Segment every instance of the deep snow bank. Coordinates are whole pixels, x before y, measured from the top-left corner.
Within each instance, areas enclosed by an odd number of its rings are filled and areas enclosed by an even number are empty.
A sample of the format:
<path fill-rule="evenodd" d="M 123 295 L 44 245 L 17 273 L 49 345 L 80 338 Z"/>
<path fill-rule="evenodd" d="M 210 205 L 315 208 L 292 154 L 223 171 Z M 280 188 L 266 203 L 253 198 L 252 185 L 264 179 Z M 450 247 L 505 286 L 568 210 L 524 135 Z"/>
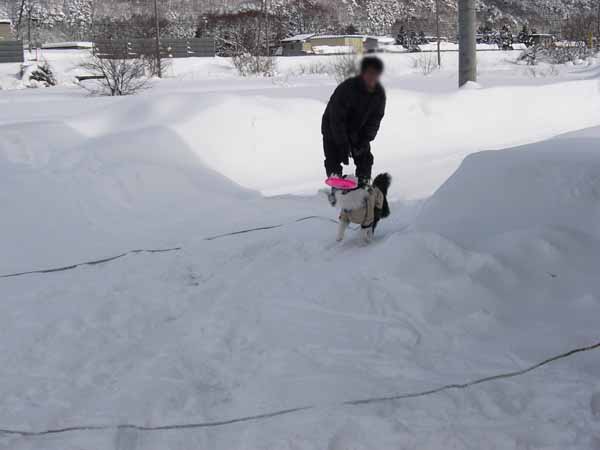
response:
<path fill-rule="evenodd" d="M 111 263 L 48 275 L 3 279 L 0 286 L 0 424 L 2 428 L 42 429 L 74 426 L 131 423 L 150 426 L 218 421 L 306 405 L 318 406 L 307 412 L 214 428 L 141 432 L 127 429 L 95 430 L 36 437 L 0 436 L 1 450 L 62 450 L 75 447 L 99 450 L 168 450 L 196 448 L 222 450 L 349 450 L 435 450 L 528 449 L 595 450 L 599 361 L 592 353 L 569 359 L 520 377 L 420 398 L 353 407 L 339 405 L 346 400 L 417 391 L 520 369 L 565 350 L 597 340 L 597 318 L 600 313 L 599 240 L 551 229 L 528 228 L 512 239 L 488 242 L 490 250 L 473 249 L 431 231 L 409 230 L 398 219 L 398 210 L 379 227 L 377 239 L 367 248 L 352 233 L 344 244 L 334 243 L 335 225 L 325 221 L 307 221 L 276 229 L 206 241 L 200 233 L 208 215 L 210 226 L 229 228 L 234 215 L 246 222 L 257 218 L 243 207 L 243 194 L 193 167 L 206 180 L 195 180 L 209 196 L 201 212 L 205 221 L 188 220 L 186 246 L 181 252 L 123 258 Z M 169 188 L 156 207 L 167 214 L 176 214 L 164 200 L 182 194 L 186 200 L 200 194 L 186 179 L 187 165 L 196 166 L 190 152 L 171 152 L 185 168 L 161 155 L 120 147 L 119 142 L 134 142 L 145 148 L 161 140 L 161 131 L 143 137 L 115 136 L 114 153 L 103 136 L 89 158 L 68 163 L 69 175 L 92 179 L 91 187 L 82 182 L 71 195 L 83 202 L 97 184 L 94 172 L 107 175 L 104 200 L 117 212 L 128 199 L 112 186 L 115 179 L 130 187 L 145 181 L 158 184 L 162 176 L 182 176 L 186 186 Z M 299 215 L 296 198 L 270 199 L 269 220 L 280 214 Z M 148 214 L 152 201 L 140 186 L 125 190 L 142 214 Z M 155 163 L 165 168 L 147 173 L 142 167 Z M 562 164 L 569 165 L 569 151 L 562 146 Z M 458 196 L 445 206 L 460 208 L 462 197 Z M 507 150 L 506 159 L 519 159 L 520 152 Z M 140 226 L 139 235 L 144 236 L 143 222 L 125 216 Z M 477 215 L 465 212 L 466 227 Z M 45 236 L 33 235 L 33 242 L 44 242 Z M 515 202 L 523 194 L 509 191 Z M 224 207 L 233 215 L 219 215 Z M 114 236 L 103 236 L 106 246 Z M 62 250 L 50 249 L 56 258 Z"/>
<path fill-rule="evenodd" d="M 457 171 L 426 203 L 416 222 L 418 228 L 436 232 L 466 243 L 475 240 L 518 230 L 541 227 L 560 227 L 579 231 L 596 237 L 600 237 L 600 156 L 598 149 L 600 142 L 600 127 L 522 147 L 496 152 L 482 152 L 468 156 Z"/>
<path fill-rule="evenodd" d="M 172 130 L 158 127 L 130 132 L 124 131 L 89 139 L 61 121 L 0 126 L 0 177 L 3 181 L 0 197 L 2 249 L 3 257 L 0 263 L 0 273 L 44 268 L 77 262 L 86 258 L 107 256 L 129 249 L 173 244 L 189 234 L 190 227 L 200 232 L 220 231 L 214 221 L 227 217 L 235 224 L 248 209 L 244 205 L 259 197 L 204 166 L 195 152 L 191 151 Z M 241 216 L 230 215 L 227 207 L 235 201 Z"/>
<path fill-rule="evenodd" d="M 156 126 L 168 126 L 211 168 L 244 186 L 268 194 L 297 193 L 313 193 L 322 183 L 323 178 L 320 121 L 327 100 L 333 88 L 326 86 L 303 87 L 275 90 L 251 91 L 239 94 L 195 91 L 183 92 L 157 92 L 107 106 L 99 111 L 68 122 L 80 132 L 89 136 L 112 133 L 116 130 L 140 130 Z M 376 162 L 375 171 L 389 171 L 397 178 L 393 194 L 397 198 L 423 198 L 428 196 L 455 170 L 466 155 L 485 149 L 497 149 L 546 139 L 561 133 L 600 124 L 600 97 L 597 83 L 590 80 L 534 87 L 503 87 L 462 91 L 449 94 L 434 94 L 395 89 L 388 89 L 388 110 L 379 135 L 373 146 Z M 556 105 L 560 105 L 568 114 L 556 114 Z"/>
<path fill-rule="evenodd" d="M 27 270 L 113 255 L 129 248 L 183 244 L 181 252 L 133 255 L 105 264 L 56 273 L 2 279 L 0 287 L 0 428 L 40 429 L 87 425 L 115 425 L 115 430 L 95 430 L 36 437 L 0 436 L 1 450 L 63 450 L 67 448 L 167 450 L 197 448 L 221 450 L 346 450 L 353 445 L 364 450 L 523 449 L 595 450 L 599 361 L 588 353 L 514 379 L 403 401 L 353 407 L 340 405 L 343 401 L 422 390 L 523 368 L 555 354 L 598 340 L 600 239 L 592 232 L 597 191 L 597 160 L 590 149 L 599 132 L 592 130 L 553 140 L 545 145 L 474 155 L 432 199 L 411 231 L 399 204 L 393 205 L 393 216 L 381 224 L 375 242 L 366 248 L 351 232 L 343 245 L 334 243 L 335 225 L 323 219 L 207 241 L 206 235 L 286 222 L 308 214 L 335 216 L 322 199 L 285 197 L 264 199 L 206 167 L 209 162 L 244 176 L 275 180 L 269 170 L 285 163 L 293 173 L 297 149 L 315 136 L 286 137 L 290 149 L 253 160 L 252 143 L 273 151 L 269 121 L 292 101 L 299 106 L 288 113 L 300 121 L 303 107 L 321 104 L 294 96 L 235 98 L 196 93 L 105 101 L 104 108 L 84 117 L 3 125 L 0 131 L 0 169 L 2 178 L 0 235 L 6 271 Z M 116 427 L 123 422 L 154 426 L 230 419 L 310 404 L 318 407 L 308 412 L 215 428 L 142 432 Z M 279 120 L 285 134 L 310 125 Z M 503 212 L 483 222 L 472 201 L 487 215 Z M 395 188 L 411 181 L 396 175 Z M 304 151 L 305 164 L 320 172 Z M 239 121 L 220 122 L 227 112 Z M 467 232 L 478 233 L 476 247 Z M 254 98 L 260 106 L 250 111 Z"/>

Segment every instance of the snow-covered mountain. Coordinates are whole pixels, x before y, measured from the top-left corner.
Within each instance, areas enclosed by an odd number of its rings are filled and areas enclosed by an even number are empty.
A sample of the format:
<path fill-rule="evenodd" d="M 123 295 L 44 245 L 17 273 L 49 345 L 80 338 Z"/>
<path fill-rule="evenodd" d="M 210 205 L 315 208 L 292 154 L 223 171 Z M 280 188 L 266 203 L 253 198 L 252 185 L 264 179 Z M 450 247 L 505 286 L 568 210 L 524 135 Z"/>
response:
<path fill-rule="evenodd" d="M 598 61 L 554 67 L 552 77 L 541 75 L 551 67 L 515 65 L 518 52 L 481 52 L 478 89 L 456 90 L 457 53 L 443 53 L 442 69 L 425 77 L 414 66 L 414 54 L 384 54 L 389 109 L 374 145 L 375 171 L 392 173 L 391 216 L 381 223 L 373 243 L 364 246 L 358 229 L 348 233 L 345 243 L 335 243 L 337 211 L 315 193 L 323 182 L 320 118 L 336 79 L 299 70 L 308 63 L 327 64 L 329 56 L 280 58 L 281 78 L 238 77 L 227 58 L 175 59 L 166 80 L 153 80 L 151 90 L 124 98 L 96 98 L 67 84 L 85 52 L 55 50 L 44 54 L 62 86 L 44 89 L 0 90 L 0 450 L 600 450 L 600 356 L 592 351 L 559 360 L 523 375 L 391 401 L 377 400 L 523 370 L 558 354 L 598 342 L 600 309 L 600 102 Z M 55 268 L 102 259 L 106 262 L 61 271 L 3 277 L 14 273 Z M 0 84 L 16 82 L 19 64 L 0 64 Z"/>
<path fill-rule="evenodd" d="M 435 0 L 268 0 L 269 8 L 273 15 L 278 16 L 284 24 L 290 22 L 289 33 L 298 32 L 296 15 L 304 18 L 300 22 L 314 25 L 313 16 L 318 16 L 325 25 L 319 25 L 323 29 L 342 31 L 352 24 L 358 31 L 374 33 L 390 33 L 395 23 L 405 24 L 410 28 L 427 31 L 432 29 Z M 127 17 L 138 14 L 153 14 L 150 3 L 137 0 L 11 0 L 0 0 L 0 12 L 4 8 L 16 24 L 20 17 L 26 16 L 29 7 L 42 28 L 72 38 L 85 38 L 92 34 L 94 20 Z M 593 0 L 478 0 L 478 14 L 481 24 L 487 23 L 498 28 L 505 24 L 515 28 L 526 23 L 545 31 L 559 30 L 561 21 L 568 17 L 579 14 L 591 14 L 595 7 Z M 173 20 L 193 19 L 196 26 L 205 14 L 235 15 L 245 11 L 261 11 L 266 0 L 172 0 L 161 5 L 164 16 Z M 455 30 L 456 16 L 456 0 L 441 0 L 443 11 L 443 20 L 446 33 Z"/>

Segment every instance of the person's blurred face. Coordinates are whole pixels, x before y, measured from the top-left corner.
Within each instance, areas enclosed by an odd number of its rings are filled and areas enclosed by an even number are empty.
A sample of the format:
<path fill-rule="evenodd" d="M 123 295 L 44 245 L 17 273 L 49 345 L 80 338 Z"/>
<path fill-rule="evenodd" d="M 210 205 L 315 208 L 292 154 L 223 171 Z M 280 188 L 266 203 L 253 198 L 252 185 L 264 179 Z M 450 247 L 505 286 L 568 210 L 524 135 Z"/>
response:
<path fill-rule="evenodd" d="M 362 77 L 366 85 L 367 89 L 371 91 L 375 89 L 381 78 L 381 74 L 376 69 L 372 68 L 368 68 L 362 73 Z"/>

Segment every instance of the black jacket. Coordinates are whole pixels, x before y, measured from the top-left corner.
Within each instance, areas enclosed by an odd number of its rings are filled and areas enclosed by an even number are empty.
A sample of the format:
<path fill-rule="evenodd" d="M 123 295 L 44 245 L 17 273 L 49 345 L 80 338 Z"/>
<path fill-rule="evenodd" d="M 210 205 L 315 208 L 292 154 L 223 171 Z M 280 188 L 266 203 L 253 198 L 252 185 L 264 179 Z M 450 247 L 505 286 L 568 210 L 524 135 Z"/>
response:
<path fill-rule="evenodd" d="M 334 92 L 328 104 L 322 119 L 322 133 L 325 139 L 334 142 L 339 151 L 348 155 L 358 153 L 369 148 L 369 143 L 374 140 L 378 132 L 382 118 L 384 117 L 386 105 L 386 95 L 382 86 L 378 85 L 374 92 L 368 92 L 363 80 L 359 77 L 353 77 L 340 84 Z"/>

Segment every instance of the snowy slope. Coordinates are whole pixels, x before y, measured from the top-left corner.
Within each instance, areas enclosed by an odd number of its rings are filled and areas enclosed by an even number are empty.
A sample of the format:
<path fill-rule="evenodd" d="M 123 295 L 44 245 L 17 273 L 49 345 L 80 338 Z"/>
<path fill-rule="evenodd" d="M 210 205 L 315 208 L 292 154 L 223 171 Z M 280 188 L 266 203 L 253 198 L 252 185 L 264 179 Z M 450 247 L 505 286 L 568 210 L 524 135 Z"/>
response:
<path fill-rule="evenodd" d="M 564 228 L 576 233 L 583 233 L 595 238 L 600 237 L 600 164 L 597 154 L 598 130 L 564 135 L 552 140 L 500 152 L 484 152 L 470 155 L 456 172 L 425 205 L 417 220 L 418 226 L 467 243 L 509 232 L 547 226 Z M 465 221 L 472 222 L 472 226 L 465 228 Z"/>
<path fill-rule="evenodd" d="M 205 242 L 201 232 L 178 253 L 132 256 L 104 265 L 55 274 L 2 280 L 0 366 L 2 370 L 0 422 L 4 428 L 44 429 L 74 425 L 131 423 L 149 425 L 214 421 L 299 406 L 318 405 L 316 410 L 291 416 L 215 429 L 162 432 L 93 431 L 38 438 L 0 437 L 0 448 L 22 449 L 78 447 L 100 449 L 164 449 L 177 448 L 252 449 L 441 448 L 476 449 L 485 448 L 593 449 L 596 424 L 591 406 L 592 396 L 598 389 L 599 358 L 591 354 L 566 361 L 524 377 L 430 397 L 363 407 L 335 406 L 341 401 L 418 390 L 519 368 L 597 338 L 600 283 L 596 276 L 600 243 L 593 233 L 599 222 L 588 222 L 585 230 L 553 225 L 554 211 L 549 209 L 524 229 L 510 210 L 502 210 L 504 234 L 465 247 L 418 224 L 434 212 L 424 212 L 408 231 L 396 218 L 385 224 L 377 241 L 366 249 L 353 238 L 343 245 L 333 245 L 334 226 L 316 219 L 283 228 Z M 566 177 L 558 189 L 554 171 L 539 171 L 540 183 L 569 194 L 580 188 L 579 178 Z M 452 183 L 467 186 L 475 172 L 487 170 L 492 159 L 482 158 L 478 165 L 468 162 L 455 174 Z M 432 199 L 430 205 L 443 199 L 444 208 L 460 210 L 465 193 L 442 188 Z M 565 173 L 572 173 L 571 149 L 553 140 Z M 482 210 L 461 216 L 464 230 L 480 230 Z M 231 196 L 230 188 L 213 177 L 205 194 Z M 586 174 L 599 178 L 597 154 L 587 152 Z M 493 203 L 497 187 L 492 183 L 478 194 Z M 274 209 L 296 210 L 295 200 L 281 198 Z M 247 201 L 233 196 L 226 210 L 235 213 Z M 504 178 L 508 185 L 521 185 L 522 172 Z M 519 151 L 499 151 L 497 157 L 519 160 Z M 227 230 L 230 223 L 211 212 L 211 219 Z M 597 197 L 583 196 L 590 209 L 597 208 Z M 599 129 L 589 144 L 598 142 Z"/>
<path fill-rule="evenodd" d="M 432 196 L 423 202 L 393 202 L 393 216 L 383 223 L 375 243 L 364 247 L 355 233 L 343 244 L 334 243 L 334 213 L 314 192 L 321 183 L 318 117 L 333 83 L 325 77 L 299 77 L 282 86 L 267 80 L 210 79 L 167 80 L 140 96 L 123 99 L 91 99 L 69 88 L 2 92 L 0 114 L 0 249 L 0 274 L 54 267 L 117 255 L 131 249 L 183 248 L 174 252 L 130 254 L 112 262 L 54 273 L 0 279 L 0 428 L 28 430 L 94 425 L 110 428 L 28 437 L 0 434 L 0 450 L 133 450 L 210 449 L 237 450 L 459 449 L 598 450 L 600 360 L 597 353 L 582 354 L 520 377 L 414 399 L 357 406 L 340 405 L 345 401 L 422 390 L 522 368 L 569 349 L 598 341 L 600 244 L 598 206 L 600 188 L 599 127 L 535 143 L 560 133 L 600 124 L 596 80 L 563 81 L 539 86 L 512 78 L 494 87 L 451 93 L 449 72 L 424 82 L 413 77 L 389 79 L 390 112 L 376 146 L 378 170 L 390 168 L 395 177 L 393 198 Z M 117 427 L 123 423 L 150 426 L 220 421 L 310 405 L 312 410 L 250 422 L 199 429 L 140 431 Z M 208 240 L 217 234 L 281 224 L 285 226 Z M 312 195 L 264 197 L 258 192 L 308 192 Z M 556 117 L 556 105 L 574 111 L 567 117 Z"/>

